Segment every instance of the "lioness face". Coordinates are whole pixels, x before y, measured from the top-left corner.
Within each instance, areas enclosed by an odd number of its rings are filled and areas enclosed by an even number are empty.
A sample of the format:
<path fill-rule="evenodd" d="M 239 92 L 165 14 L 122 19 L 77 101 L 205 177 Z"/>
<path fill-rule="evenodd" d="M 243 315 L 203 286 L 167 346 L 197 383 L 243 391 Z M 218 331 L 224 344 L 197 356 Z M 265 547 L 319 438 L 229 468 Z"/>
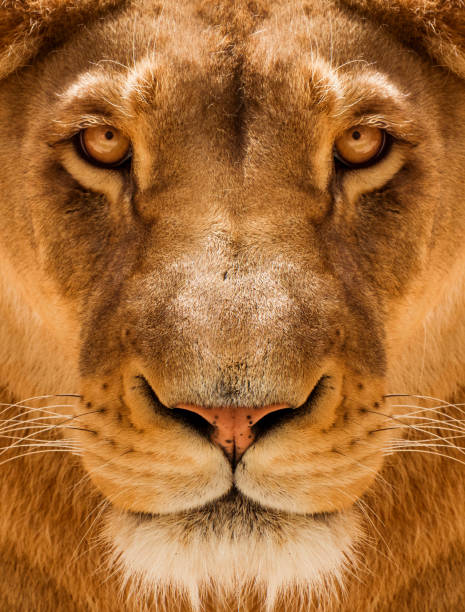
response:
<path fill-rule="evenodd" d="M 448 145 L 449 129 L 463 125 L 463 104 L 450 104 L 452 94 L 463 101 L 463 86 L 451 75 L 445 88 L 443 74 L 372 25 L 327 2 L 292 8 L 280 4 L 248 21 L 215 25 L 209 10 L 167 2 L 161 9 L 141 4 L 101 21 L 40 62 L 2 83 L 0 129 L 13 154 L 2 156 L 2 253 L 6 280 L 12 278 L 60 351 L 46 356 L 56 380 L 72 381 L 81 397 L 73 429 L 89 477 L 111 503 L 106 520 L 106 536 L 125 570 L 151 586 L 174 584 L 192 593 L 213 579 L 225 587 L 253 581 L 267 585 L 270 593 L 292 584 L 316 585 L 341 570 L 359 534 L 354 504 L 373 483 L 396 431 L 386 423 L 393 410 L 385 395 L 405 380 L 400 358 L 441 286 L 446 290 L 462 260 L 465 215 L 458 212 L 454 180 L 465 152 Z M 349 158 L 365 134 L 379 144 L 363 158 Z M 442 124 L 435 109 L 449 104 L 449 125 Z M 36 94 L 17 98 L 19 81 Z M 24 132 L 11 130 L 22 115 Z M 13 163 L 24 181 L 13 178 Z"/>

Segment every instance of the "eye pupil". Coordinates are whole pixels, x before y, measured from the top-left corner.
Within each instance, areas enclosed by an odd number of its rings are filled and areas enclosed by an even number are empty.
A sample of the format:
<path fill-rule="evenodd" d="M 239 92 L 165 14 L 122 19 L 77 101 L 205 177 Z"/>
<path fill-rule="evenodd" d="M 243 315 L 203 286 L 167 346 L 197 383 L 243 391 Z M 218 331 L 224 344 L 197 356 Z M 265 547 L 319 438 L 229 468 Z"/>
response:
<path fill-rule="evenodd" d="M 376 163 L 381 160 L 388 151 L 389 138 L 385 130 L 374 126 L 366 125 L 357 125 L 344 131 L 335 141 L 334 150 L 335 159 L 348 168 L 358 168 L 367 167 Z"/>
<path fill-rule="evenodd" d="M 111 126 L 102 126 L 104 125 L 86 128 L 80 131 L 74 142 L 78 152 L 84 159 L 94 165 L 106 168 L 116 168 L 122 165 L 129 160 L 132 154 L 131 143 L 128 137 L 123 134 L 120 130 Z"/>

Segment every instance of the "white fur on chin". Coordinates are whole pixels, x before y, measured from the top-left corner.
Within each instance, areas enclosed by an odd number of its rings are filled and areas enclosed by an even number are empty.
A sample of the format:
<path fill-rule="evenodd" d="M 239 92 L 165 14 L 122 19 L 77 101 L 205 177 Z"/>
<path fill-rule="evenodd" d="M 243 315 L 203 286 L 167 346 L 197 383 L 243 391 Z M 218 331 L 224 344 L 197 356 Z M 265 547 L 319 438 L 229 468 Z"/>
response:
<path fill-rule="evenodd" d="M 258 589 L 263 595 L 266 610 L 272 610 L 279 599 L 288 590 L 296 591 L 304 599 L 315 592 L 323 596 L 329 585 L 335 581 L 340 583 L 344 568 L 354 561 L 353 543 L 360 535 L 357 519 L 353 512 L 338 513 L 323 518 L 301 515 L 294 515 L 265 510 L 242 499 L 226 499 L 202 508 L 180 514 L 168 514 L 145 518 L 112 509 L 108 518 L 105 535 L 112 545 L 111 563 L 122 571 L 124 587 L 130 582 L 141 598 L 152 593 L 163 596 L 174 590 L 196 610 L 200 609 L 201 594 L 213 590 L 218 602 L 235 593 L 245 593 Z"/>

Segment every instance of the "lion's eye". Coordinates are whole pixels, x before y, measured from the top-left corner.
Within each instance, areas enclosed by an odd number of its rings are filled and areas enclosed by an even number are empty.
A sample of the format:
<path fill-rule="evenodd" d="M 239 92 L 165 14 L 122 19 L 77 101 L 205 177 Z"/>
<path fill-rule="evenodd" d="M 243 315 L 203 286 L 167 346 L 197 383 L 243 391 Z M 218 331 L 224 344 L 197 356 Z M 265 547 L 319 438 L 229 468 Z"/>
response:
<path fill-rule="evenodd" d="M 349 168 L 358 168 L 370 166 L 380 160 L 387 148 L 388 139 L 386 132 L 382 129 L 375 127 L 359 125 L 349 129 L 336 139 L 334 152 L 335 158 L 345 166 Z"/>
<path fill-rule="evenodd" d="M 97 126 L 84 129 L 79 132 L 75 141 L 78 151 L 86 160 L 95 165 L 106 168 L 115 168 L 124 164 L 131 156 L 132 152 L 130 140 L 117 129 L 111 126 Z"/>

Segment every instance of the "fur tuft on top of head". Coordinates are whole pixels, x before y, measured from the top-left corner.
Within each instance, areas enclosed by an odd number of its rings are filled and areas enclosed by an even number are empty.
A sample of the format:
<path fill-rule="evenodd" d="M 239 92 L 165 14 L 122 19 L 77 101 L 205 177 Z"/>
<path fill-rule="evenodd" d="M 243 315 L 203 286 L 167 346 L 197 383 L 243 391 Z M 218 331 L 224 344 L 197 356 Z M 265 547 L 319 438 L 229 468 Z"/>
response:
<path fill-rule="evenodd" d="M 441 65 L 445 66 L 461 77 L 465 79 L 465 0 L 342 0 L 342 4 L 348 6 L 369 17 L 370 21 L 376 20 L 390 29 L 396 37 L 410 45 L 425 52 Z"/>
<path fill-rule="evenodd" d="M 64 36 L 69 37 L 71 32 L 80 25 L 103 15 L 109 10 L 124 4 L 124 0 L 0 0 L 0 78 L 3 78 L 18 68 L 25 65 L 41 51 L 64 40 Z"/>

